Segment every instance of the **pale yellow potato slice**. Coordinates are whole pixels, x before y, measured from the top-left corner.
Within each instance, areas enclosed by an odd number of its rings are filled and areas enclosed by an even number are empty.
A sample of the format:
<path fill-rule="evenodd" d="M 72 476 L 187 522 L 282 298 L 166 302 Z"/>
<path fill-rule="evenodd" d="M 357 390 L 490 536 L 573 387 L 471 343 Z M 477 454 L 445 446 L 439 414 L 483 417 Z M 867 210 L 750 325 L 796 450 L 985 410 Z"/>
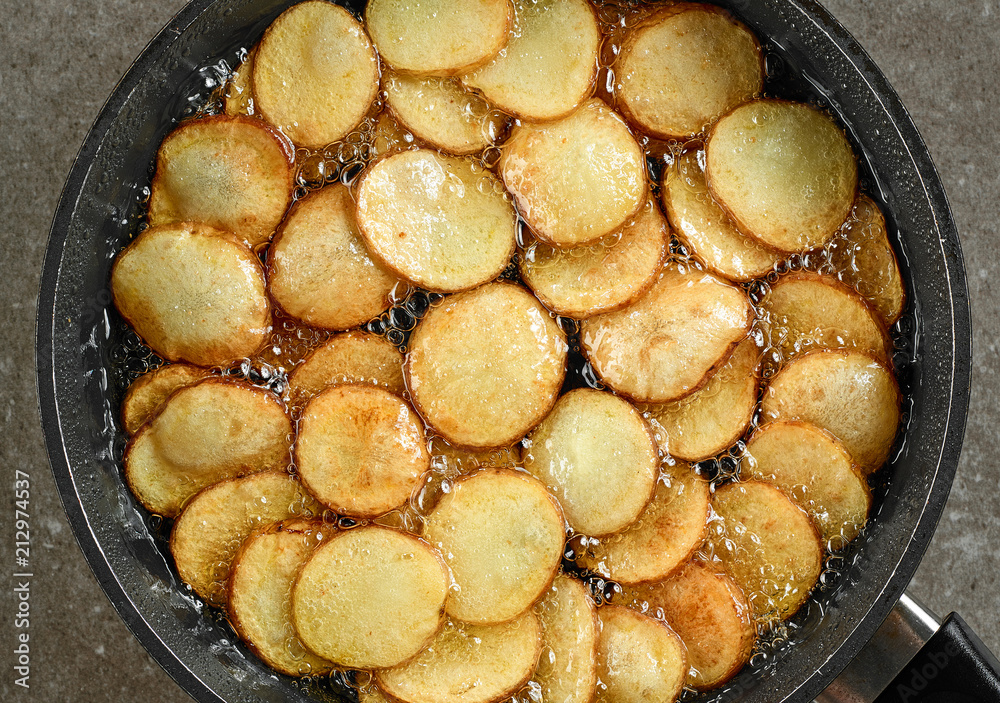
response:
<path fill-rule="evenodd" d="M 516 692 L 533 674 L 541 646 L 541 627 L 537 616 L 529 610 L 512 623 L 485 625 L 468 624 L 450 620 L 425 650 L 410 662 L 393 668 L 376 670 L 375 675 L 378 685 L 394 698 L 407 703 L 495 703 Z"/>
<path fill-rule="evenodd" d="M 317 148 L 342 139 L 360 123 L 375 99 L 379 85 L 379 69 L 376 54 L 361 24 L 344 7 L 322 0 L 307 0 L 286 10 L 269 27 L 258 46 L 254 62 L 252 88 L 256 107 L 264 118 L 279 129 L 298 146 Z"/>
<path fill-rule="evenodd" d="M 567 522 L 576 532 L 592 536 L 601 536 L 618 532 L 635 522 L 652 497 L 658 475 L 659 457 L 652 431 L 641 415 L 630 403 L 607 392 L 582 387 L 563 395 L 549 414 L 524 442 L 523 467 L 542 481 L 562 506 Z"/>
<path fill-rule="evenodd" d="M 299 421 L 295 452 L 296 463 L 301 481 L 319 501 L 338 513 L 359 518 L 376 517 L 407 501 L 430 462 L 422 424 L 416 414 L 403 399 L 383 389 L 360 385 L 339 385 L 328 388 L 312 398 L 306 406 Z"/>
<path fill-rule="evenodd" d="M 824 245 L 845 221 L 854 202 L 858 182 L 857 161 L 844 134 L 828 115 L 809 105 L 769 99 L 755 101 L 738 107 L 715 124 L 706 145 L 706 177 L 710 191 L 742 231 L 783 252 L 801 252 Z"/>
<path fill-rule="evenodd" d="M 543 124 L 524 123 L 514 128 L 504 150 L 499 167 L 504 182 L 516 201 L 520 213 L 536 236 L 553 246 L 570 247 L 593 242 L 619 228 L 640 209 L 647 196 L 645 161 L 639 146 L 621 118 L 599 99 L 593 98 L 582 104 L 577 110 L 555 122 Z"/>
<path fill-rule="evenodd" d="M 637 215 L 616 232 L 594 244 L 570 249 L 562 249 L 539 242 L 530 245 L 519 258 L 519 267 L 523 279 L 543 304 L 557 313 L 579 319 L 620 308 L 635 300 L 653 285 L 669 251 L 669 228 L 653 200 L 649 200 Z"/>
<path fill-rule="evenodd" d="M 264 344 L 271 329 L 271 309 L 266 293 L 262 266 L 253 252 L 231 234 L 192 222 L 151 227 L 139 235 L 115 260 L 111 274 L 111 291 L 117 309 L 136 332 L 153 350 L 169 361 L 186 361 L 203 366 L 224 366 L 237 359 L 251 356 Z"/>
<path fill-rule="evenodd" d="M 721 116 L 760 93 L 763 84 L 764 68 L 760 45 L 752 33 L 726 11 L 712 5 L 678 2 L 661 10 L 646 18 L 627 34 L 615 67 L 617 103 L 623 114 L 642 131 L 664 139 L 689 137 L 704 131 Z"/>
<path fill-rule="evenodd" d="M 172 393 L 180 388 L 193 385 L 211 374 L 207 369 L 187 364 L 166 364 L 139 377 L 130 384 L 122 404 L 121 412 L 123 425 L 128 434 L 133 435 L 153 416 Z"/>
<path fill-rule="evenodd" d="M 620 534 L 594 541 L 577 558 L 578 564 L 607 578 L 623 584 L 641 583 L 665 578 L 688 559 L 704 540 L 709 512 L 709 484 L 697 476 L 685 463 L 672 466 L 664 466 L 652 500 L 640 516 L 637 522 Z"/>
<path fill-rule="evenodd" d="M 595 703 L 672 703 L 680 696 L 688 671 L 688 656 L 683 642 L 666 624 L 621 606 L 604 606 L 597 611 L 602 625 L 598 648 L 598 670 L 599 680 L 596 691 Z"/>
<path fill-rule="evenodd" d="M 897 258 L 889 240 L 884 217 L 876 204 L 866 195 L 860 194 L 854 206 L 854 210 L 844 226 L 829 244 L 830 260 L 840 280 L 856 289 L 879 313 L 887 326 L 894 325 L 901 315 L 905 304 L 906 294 Z"/>
<path fill-rule="evenodd" d="M 296 635 L 291 619 L 291 590 L 299 571 L 315 549 L 335 534 L 335 528 L 331 524 L 313 520 L 287 520 L 258 530 L 246 539 L 232 563 L 228 588 L 227 612 L 230 621 L 242 640 L 271 668 L 290 676 L 321 676 L 333 670 L 333 664 L 308 651 Z"/>
<path fill-rule="evenodd" d="M 404 370 L 415 407 L 429 425 L 451 442 L 461 446 L 479 448 L 509 445 L 519 440 L 547 414 L 555 402 L 566 372 L 567 346 L 565 336 L 548 312 L 524 289 L 509 283 L 494 283 L 449 298 L 429 312 L 412 334 Z"/>
<path fill-rule="evenodd" d="M 760 352 L 754 340 L 749 337 L 738 344 L 729 360 L 712 375 L 706 386 L 674 403 L 651 405 L 646 410 L 660 447 L 666 453 L 683 461 L 696 462 L 716 455 L 730 447 L 743 435 L 750 423 L 756 406 L 758 393 Z"/>
<path fill-rule="evenodd" d="M 414 657 L 433 641 L 444 621 L 444 609 L 450 583 L 448 571 L 437 551 L 413 535 L 374 525 L 368 525 L 339 533 L 316 551 L 300 571 L 292 592 L 292 620 L 303 643 L 316 654 L 338 664 L 353 668 L 376 668 L 396 666 Z"/>
<path fill-rule="evenodd" d="M 478 67 L 494 56 L 506 45 L 513 18 L 513 12 L 509 0 L 369 0 L 365 12 L 366 27 L 383 60 L 393 68 L 406 73 L 450 76 Z"/>
<path fill-rule="evenodd" d="M 367 384 L 382 388 L 397 395 L 402 395 L 406 390 L 402 370 L 404 358 L 399 349 L 385 338 L 359 329 L 334 335 L 326 342 L 311 353 L 288 377 L 288 390 L 293 402 L 302 403 L 331 385 L 348 384 Z"/>
<path fill-rule="evenodd" d="M 757 480 L 728 484 L 716 489 L 712 502 L 712 508 L 717 518 L 710 533 L 715 557 L 720 560 L 727 573 L 746 595 L 754 615 L 759 618 L 789 618 L 800 608 L 817 582 L 823 566 L 823 550 L 820 538 L 809 516 L 774 486 Z"/>
<path fill-rule="evenodd" d="M 825 543 L 837 550 L 854 539 L 866 523 L 872 497 L 866 481 L 840 442 L 824 431 L 808 423 L 791 421 L 779 421 L 767 424 L 755 431 L 748 441 L 745 455 L 741 463 L 741 474 L 771 483 L 780 489 L 812 517 Z"/>
<path fill-rule="evenodd" d="M 373 253 L 394 272 L 421 287 L 438 292 L 454 292 L 470 289 L 496 278 L 508 265 L 515 246 L 517 218 L 511 203 L 495 188 L 496 178 L 466 158 L 446 156 L 427 149 L 416 149 L 393 154 L 377 162 L 363 176 L 357 191 L 357 219 L 361 232 Z"/>
<path fill-rule="evenodd" d="M 701 691 L 716 688 L 736 674 L 749 659 L 756 639 L 756 631 L 745 596 L 731 579 L 694 560 L 667 580 L 625 589 L 622 603 L 652 617 L 665 620 L 684 642 L 688 653 L 690 669 L 686 684 Z"/>
<path fill-rule="evenodd" d="M 601 38 L 596 17 L 591 6 L 583 0 L 514 0 L 515 20 L 509 43 L 486 65 L 461 77 L 465 84 L 482 92 L 494 105 L 523 119 L 537 121 L 557 119 L 571 112 L 589 95 L 595 82 Z"/>
<path fill-rule="evenodd" d="M 565 537 L 562 511 L 541 482 L 526 473 L 505 469 L 485 469 L 457 480 L 426 519 L 424 534 L 427 540 L 440 551 L 451 570 L 457 589 L 451 594 L 447 606 L 448 615 L 468 623 L 486 624 L 510 621 L 523 613 L 549 588 L 561 562 Z"/>
<path fill-rule="evenodd" d="M 283 407 L 272 393 L 243 383 L 220 378 L 210 378 L 191 386 L 179 389 L 170 396 L 157 415 L 130 440 L 124 455 L 125 478 L 134 495 L 150 512 L 168 517 L 176 516 L 188 500 L 203 488 L 224 479 L 269 469 L 284 469 L 290 462 L 290 445 L 294 429 Z"/>
<path fill-rule="evenodd" d="M 677 158 L 672 166 L 665 171 L 661 192 L 664 208 L 674 231 L 690 248 L 693 254 L 706 264 L 708 268 L 719 275 L 737 282 L 746 282 L 763 276 L 774 269 L 784 256 L 763 245 L 758 241 L 741 233 L 722 208 L 713 200 L 706 183 L 701 161 L 704 157 L 704 151 L 689 150 Z"/>
<path fill-rule="evenodd" d="M 542 700 L 563 703 L 591 703 L 597 680 L 597 662 L 596 657 L 599 629 L 597 610 L 586 586 L 578 580 L 561 573 L 537 607 L 542 626 L 542 651 L 534 677 L 541 689 Z"/>
<path fill-rule="evenodd" d="M 174 524 L 170 538 L 170 549 L 182 580 L 211 605 L 225 606 L 227 601 L 227 586 L 232 562 L 243 542 L 255 529 L 290 518 L 317 516 L 322 509 L 295 478 L 284 471 L 265 471 L 248 476 L 221 481 L 202 490 L 186 506 Z"/>
<path fill-rule="evenodd" d="M 349 329 L 378 316 L 390 306 L 390 292 L 399 280 L 371 256 L 359 231 L 355 217 L 355 203 L 348 188 L 338 182 L 313 192 L 296 203 L 283 223 L 268 253 L 268 288 L 275 301 L 290 315 L 312 326 L 340 330 Z"/>
<path fill-rule="evenodd" d="M 372 157 L 376 158 L 407 149 L 416 144 L 414 135 L 402 128 L 390 112 L 386 111 L 380 114 L 376 122 L 374 131 L 371 140 Z"/>
<path fill-rule="evenodd" d="M 628 307 L 584 320 L 580 327 L 583 351 L 603 382 L 615 390 L 639 402 L 669 402 L 694 392 L 706 384 L 714 371 L 726 362 L 737 344 L 747 336 L 754 314 L 745 292 L 711 274 L 691 268 L 682 269 L 675 264 L 666 268 L 658 281 L 649 291 Z"/>
<path fill-rule="evenodd" d="M 166 137 L 158 150 L 156 169 L 151 186 L 148 219 L 151 226 L 192 221 L 234 233 L 250 247 L 266 242 L 282 219 L 292 199 L 294 175 L 290 145 L 273 128 L 261 121 L 247 117 L 218 115 L 184 122 Z"/>
<path fill-rule="evenodd" d="M 891 357 L 892 345 L 889 336 L 876 312 L 856 293 L 832 277 L 801 270 L 782 277 L 770 287 L 760 306 L 760 320 L 768 346 L 780 351 L 786 361 L 806 352 L 818 349 L 849 349 L 867 353 L 884 362 Z"/>
<path fill-rule="evenodd" d="M 888 457 L 899 426 L 900 416 L 900 394 L 892 370 L 869 355 L 848 351 L 816 351 L 797 358 L 772 379 L 762 398 L 762 420 L 799 420 L 810 423 L 828 431 L 838 439 L 866 475 L 882 466 Z"/>
<path fill-rule="evenodd" d="M 256 46 L 247 53 L 246 57 L 229 79 L 223 95 L 223 108 L 226 115 L 234 116 L 239 115 L 251 115 L 255 114 L 252 86 L 252 78 L 254 59 L 256 52 Z"/>

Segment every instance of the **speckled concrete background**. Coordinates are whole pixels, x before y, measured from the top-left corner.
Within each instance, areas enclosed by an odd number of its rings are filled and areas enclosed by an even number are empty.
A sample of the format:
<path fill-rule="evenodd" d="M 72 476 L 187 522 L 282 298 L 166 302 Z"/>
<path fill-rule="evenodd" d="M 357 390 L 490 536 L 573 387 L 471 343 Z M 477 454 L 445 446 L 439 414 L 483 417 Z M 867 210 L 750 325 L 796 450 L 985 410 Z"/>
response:
<path fill-rule="evenodd" d="M 33 372 L 33 334 L 36 291 L 47 232 L 62 184 L 86 132 L 117 80 L 146 43 L 184 3 L 180 0 L 0 0 L 0 235 L 4 261 L 0 284 L 0 401 L 2 489 L 0 563 L 4 564 L 0 645 L 0 699 L 7 701 L 83 701 L 164 703 L 190 700 L 143 651 L 102 595 L 64 519 L 44 452 L 36 407 Z M 959 611 L 994 651 L 1000 654 L 1000 468 L 996 440 L 1000 417 L 1000 286 L 999 225 L 1000 212 L 1000 104 L 995 80 L 1000 73 L 1000 4 L 994 0 L 897 0 L 890 2 L 827 0 L 828 9 L 852 32 L 887 74 L 926 140 L 946 186 L 960 230 L 969 274 L 975 333 L 975 363 L 971 411 L 961 465 L 941 524 L 911 590 L 940 615 Z M 31 472 L 34 587 L 32 595 L 32 673 L 28 692 L 13 685 L 12 572 L 13 527 L 11 490 L 15 468 Z"/>

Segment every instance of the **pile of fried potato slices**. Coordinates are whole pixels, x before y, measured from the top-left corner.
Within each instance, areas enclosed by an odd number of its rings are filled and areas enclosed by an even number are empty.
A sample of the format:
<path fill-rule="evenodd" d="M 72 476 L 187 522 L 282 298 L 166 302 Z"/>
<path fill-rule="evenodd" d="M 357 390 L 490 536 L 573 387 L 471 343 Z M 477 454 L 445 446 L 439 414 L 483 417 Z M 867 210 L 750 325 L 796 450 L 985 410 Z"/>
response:
<path fill-rule="evenodd" d="M 867 478 L 887 462 L 900 423 L 900 400 L 889 331 L 905 310 L 902 278 L 879 205 L 858 191 L 858 164 L 842 128 L 822 108 L 765 97 L 762 46 L 744 25 L 716 6 L 683 2 L 604 7 L 582 0 L 370 0 L 361 18 L 326 0 L 306 0 L 280 14 L 233 75 L 217 113 L 182 121 L 159 148 L 145 227 L 114 261 L 110 284 L 118 311 L 165 364 L 135 379 L 123 400 L 125 480 L 150 513 L 173 519 L 170 546 L 180 576 L 206 602 L 223 610 L 247 646 L 280 674 L 312 677 L 360 669 L 360 700 L 414 703 L 491 703 L 524 694 L 547 703 L 674 701 L 683 691 L 719 688 L 749 661 L 761 632 L 795 615 L 817 585 L 826 558 L 862 533 L 873 501 Z M 266 365 L 273 379 L 265 386 L 233 371 Z M 292 353 L 281 348 L 290 339 L 309 340 Z"/>

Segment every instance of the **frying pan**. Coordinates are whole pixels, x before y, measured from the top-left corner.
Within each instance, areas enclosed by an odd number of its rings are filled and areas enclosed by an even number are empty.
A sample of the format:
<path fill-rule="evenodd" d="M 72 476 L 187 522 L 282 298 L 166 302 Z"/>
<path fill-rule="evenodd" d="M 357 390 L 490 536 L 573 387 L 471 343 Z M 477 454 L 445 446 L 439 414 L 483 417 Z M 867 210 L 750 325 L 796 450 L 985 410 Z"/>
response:
<path fill-rule="evenodd" d="M 210 612 L 178 581 L 166 544 L 164 527 L 137 505 L 123 484 L 120 460 L 125 439 L 117 419 L 134 338 L 112 307 L 108 286 L 111 260 L 137 229 L 156 149 L 177 120 L 192 113 L 238 61 L 238 50 L 252 45 L 290 0 L 194 0 L 159 33 L 121 80 L 88 135 L 70 173 L 54 219 L 44 263 L 38 306 L 36 349 L 39 399 L 48 454 L 69 522 L 102 588 L 135 636 L 177 683 L 200 702 L 346 700 L 349 693 L 342 680 L 305 684 L 274 674 L 237 642 L 227 622 Z M 720 2 L 758 33 L 767 52 L 770 93 L 821 104 L 839 119 L 859 156 L 864 188 L 884 208 L 908 284 L 909 308 L 896 336 L 901 341 L 895 360 L 906 399 L 904 429 L 888 468 L 881 470 L 870 527 L 841 557 L 818 594 L 791 623 L 788 634 L 796 646 L 765 651 L 728 686 L 703 698 L 723 701 L 810 701 L 826 688 L 871 639 L 900 598 L 933 534 L 956 470 L 968 407 L 971 360 L 970 310 L 962 254 L 947 200 L 924 144 L 891 86 L 856 42 L 821 6 L 810 0 L 732 0 Z"/>

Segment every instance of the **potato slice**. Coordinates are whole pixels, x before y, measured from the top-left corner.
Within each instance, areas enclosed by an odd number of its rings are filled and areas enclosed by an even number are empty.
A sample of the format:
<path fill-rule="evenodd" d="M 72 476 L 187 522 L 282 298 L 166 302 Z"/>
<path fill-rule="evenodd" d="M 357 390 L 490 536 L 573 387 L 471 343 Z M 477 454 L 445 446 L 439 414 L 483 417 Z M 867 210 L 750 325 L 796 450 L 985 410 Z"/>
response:
<path fill-rule="evenodd" d="M 277 127 L 300 147 L 317 148 L 342 139 L 359 124 L 374 101 L 379 87 L 379 69 L 376 54 L 362 26 L 344 7 L 321 0 L 307 0 L 286 10 L 267 29 L 258 47 L 254 63 L 252 88 L 257 109 L 266 120 Z"/>
<path fill-rule="evenodd" d="M 515 20 L 509 43 L 486 65 L 462 77 L 465 84 L 480 91 L 496 106 L 525 120 L 542 121 L 560 118 L 573 111 L 591 92 L 596 76 L 601 38 L 596 17 L 591 6 L 583 0 L 514 0 Z"/>
<path fill-rule="evenodd" d="M 672 703 L 680 696 L 688 671 L 687 652 L 681 639 L 664 623 L 619 606 L 604 606 L 599 611 L 601 630 L 598 647 L 599 680 L 594 703 Z"/>
<path fill-rule="evenodd" d="M 151 226 L 193 221 L 234 233 L 251 248 L 268 240 L 283 217 L 292 199 L 294 177 L 290 145 L 272 128 L 261 121 L 245 117 L 218 115 L 184 122 L 166 137 L 158 150 L 156 170 L 152 181 L 148 217 Z"/>
<path fill-rule="evenodd" d="M 600 536 L 619 532 L 634 522 L 652 497 L 658 474 L 659 458 L 653 434 L 642 416 L 630 403 L 609 393 L 586 388 L 572 390 L 560 398 L 551 412 L 524 442 L 524 467 L 543 482 L 560 503 L 568 523 L 576 532 L 592 536 Z"/>
<path fill-rule="evenodd" d="M 256 255 L 232 235 L 200 224 L 182 223 L 147 228 L 118 255 L 112 267 L 111 288 L 115 305 L 124 318 L 152 349 L 169 361 L 186 361 L 203 366 L 224 366 L 237 359 L 251 356 L 264 344 L 271 329 L 271 309 L 265 290 L 263 270 Z"/>
<path fill-rule="evenodd" d="M 617 103 L 623 114 L 643 131 L 663 139 L 684 138 L 704 131 L 721 116 L 758 94 L 763 87 L 764 69 L 760 45 L 752 33 L 723 9 L 705 4 L 679 3 L 662 9 L 648 17 L 627 34 L 615 67 Z"/>
<path fill-rule="evenodd" d="M 647 198 L 644 157 L 637 143 L 621 118 L 599 99 L 593 98 L 569 115 L 555 122 L 544 124 L 524 123 L 514 128 L 505 148 L 499 166 L 501 175 L 508 189 L 514 196 L 521 214 L 536 236 L 555 247 L 570 247 L 591 243 L 619 228 L 637 212 Z"/>
<path fill-rule="evenodd" d="M 864 478 L 841 443 L 824 431 L 808 423 L 780 421 L 767 424 L 755 431 L 749 440 L 741 466 L 741 474 L 774 484 L 812 517 L 825 543 L 837 550 L 853 539 L 865 525 L 872 500 L 870 490 Z"/>
<path fill-rule="evenodd" d="M 581 323 L 580 333 L 583 350 L 599 377 L 612 388 L 639 402 L 669 402 L 694 392 L 706 384 L 714 371 L 726 362 L 737 344 L 747 336 L 754 314 L 745 292 L 710 274 L 693 269 L 681 269 L 675 264 L 666 268 L 657 283 L 633 304 L 623 309 L 589 318 Z"/>
<path fill-rule="evenodd" d="M 451 596 L 447 605 L 447 615 L 470 623 L 486 624 L 510 621 L 528 609 L 550 586 L 561 561 L 565 537 L 562 511 L 540 481 L 527 474 L 507 469 L 485 469 L 457 480 L 426 519 L 424 536 L 444 555 L 458 589 Z"/>
<path fill-rule="evenodd" d="M 566 372 L 567 346 L 565 336 L 546 310 L 525 290 L 510 283 L 494 283 L 449 298 L 429 312 L 412 334 L 404 370 L 415 407 L 427 423 L 452 443 L 468 447 L 493 447 L 511 444 L 519 440 L 546 415 L 555 402 Z"/>
<path fill-rule="evenodd" d="M 869 355 L 848 351 L 817 351 L 799 357 L 773 378 L 762 399 L 762 420 L 799 420 L 811 423 L 828 431 L 841 441 L 853 459 L 866 475 L 880 467 L 888 457 L 899 426 L 901 401 L 897 383 L 891 369 Z"/>
<path fill-rule="evenodd" d="M 710 532 L 715 558 L 719 559 L 728 574 L 743 591 L 756 617 L 760 618 L 777 617 L 784 619 L 791 617 L 805 601 L 817 582 L 823 566 L 823 551 L 819 535 L 808 515 L 775 487 L 759 481 L 745 481 L 728 484 L 716 489 L 711 505 L 717 517 Z"/>
<path fill-rule="evenodd" d="M 566 703 L 590 703 L 594 694 L 597 677 L 597 663 L 596 656 L 599 633 L 597 611 L 586 586 L 576 579 L 561 573 L 537 607 L 541 619 L 543 648 L 534 677 L 535 681 L 540 685 L 543 701 Z"/>
<path fill-rule="evenodd" d="M 284 471 L 265 471 L 244 477 L 225 480 L 205 488 L 188 503 L 174 524 L 170 538 L 170 549 L 182 580 L 211 605 L 225 606 L 227 597 L 227 583 L 232 562 L 243 542 L 257 528 L 294 517 L 307 518 L 317 516 L 322 509 L 295 478 Z"/>
<path fill-rule="evenodd" d="M 620 308 L 635 300 L 653 285 L 669 251 L 669 229 L 653 200 L 649 200 L 638 214 L 618 231 L 592 245 L 570 249 L 561 249 L 539 242 L 528 247 L 519 259 L 520 272 L 525 282 L 548 308 L 566 316 L 582 318 Z"/>
<path fill-rule="evenodd" d="M 423 541 L 409 534 L 373 524 L 342 532 L 316 551 L 300 572 L 292 592 L 292 618 L 300 638 L 313 652 L 338 664 L 353 668 L 378 668 L 395 666 L 412 658 L 434 640 L 444 621 L 443 613 L 450 582 L 447 570 L 439 554 Z"/>
<path fill-rule="evenodd" d="M 165 403 L 159 413 L 130 440 L 124 455 L 125 478 L 134 495 L 151 513 L 172 517 L 178 514 L 188 499 L 205 487 L 224 479 L 268 469 L 284 469 L 290 462 L 290 446 L 293 430 L 290 420 L 275 396 L 269 392 L 246 384 L 221 378 L 210 378 L 194 385 L 177 390 Z"/>
<path fill-rule="evenodd" d="M 354 330 L 334 335 L 325 343 L 313 351 L 300 366 L 296 367 L 288 379 L 289 394 L 295 403 L 301 403 L 332 385 L 347 384 L 367 384 L 382 388 L 399 396 L 406 392 L 402 369 L 404 358 L 399 349 L 385 338 L 360 330 Z"/>
<path fill-rule="evenodd" d="M 686 645 L 690 668 L 687 684 L 699 690 L 707 690 L 717 687 L 732 677 L 749 660 L 756 637 L 756 631 L 745 596 L 731 579 L 699 562 L 689 562 L 684 568 L 667 580 L 625 589 L 622 603 L 652 617 L 666 621 Z"/>
<path fill-rule="evenodd" d="M 371 256 L 360 234 L 355 217 L 355 204 L 347 186 L 337 183 L 313 192 L 295 204 L 282 226 L 268 253 L 268 288 L 275 301 L 290 315 L 312 326 L 341 330 L 349 329 L 378 316 L 390 306 L 390 292 L 399 280 Z"/>
<path fill-rule="evenodd" d="M 223 95 L 223 109 L 225 114 L 230 116 L 243 115 L 249 116 L 255 114 L 252 86 L 252 76 L 256 46 L 247 53 L 246 57 L 229 79 Z"/>
<path fill-rule="evenodd" d="M 704 151 L 689 150 L 677 158 L 671 167 L 665 171 L 662 189 L 663 204 L 673 229 L 708 268 L 719 275 L 737 282 L 746 282 L 763 276 L 775 268 L 784 256 L 764 246 L 755 239 L 742 234 L 709 193 L 701 163 Z"/>
<path fill-rule="evenodd" d="M 495 703 L 516 692 L 533 674 L 541 646 L 541 628 L 537 616 L 529 610 L 512 623 L 488 625 L 473 625 L 450 620 L 427 648 L 411 661 L 398 667 L 375 671 L 379 686 L 395 698 L 406 703 Z"/>
<path fill-rule="evenodd" d="M 704 540 L 709 512 L 709 484 L 696 475 L 687 465 L 678 464 L 673 466 L 664 466 L 652 500 L 640 515 L 638 521 L 622 533 L 596 541 L 592 540 L 587 549 L 576 559 L 579 565 L 609 579 L 625 584 L 633 584 L 665 578 L 688 559 Z"/>
<path fill-rule="evenodd" d="M 498 190 L 500 186 L 492 174 L 475 168 L 473 162 L 464 158 L 444 156 L 428 149 L 416 149 L 393 154 L 377 162 L 362 177 L 357 193 L 357 218 L 361 231 L 372 251 L 391 269 L 404 278 L 426 289 L 441 292 L 452 292 L 470 289 L 495 278 L 507 267 L 515 246 L 517 219 L 513 207 Z"/>
<path fill-rule="evenodd" d="M 381 690 L 375 687 L 374 683 L 371 683 L 368 688 L 359 689 L 358 692 L 359 703 L 392 703 Z"/>
<path fill-rule="evenodd" d="M 172 393 L 180 388 L 193 385 L 211 374 L 207 369 L 187 364 L 166 364 L 137 378 L 128 388 L 121 407 L 122 422 L 127 433 L 133 435 L 153 416 Z"/>
<path fill-rule="evenodd" d="M 893 325 L 902 314 L 906 296 L 898 261 L 889 240 L 885 219 L 878 207 L 868 196 L 861 194 L 855 203 L 854 210 L 844 226 L 829 244 L 830 259 L 840 280 L 856 289 L 879 313 L 887 326 Z"/>
<path fill-rule="evenodd" d="M 706 177 L 711 193 L 730 215 L 742 231 L 783 252 L 801 252 L 824 245 L 845 221 L 853 205 L 858 183 L 857 161 L 844 134 L 828 115 L 808 105 L 768 99 L 755 101 L 739 107 L 715 123 L 706 145 Z"/>
<path fill-rule="evenodd" d="M 230 621 L 242 640 L 271 668 L 290 676 L 320 676 L 330 672 L 334 664 L 309 652 L 295 633 L 291 619 L 291 589 L 300 569 L 315 549 L 335 535 L 335 527 L 321 521 L 287 520 L 258 530 L 246 539 L 233 561 L 229 580 L 227 610 Z"/>
<path fill-rule="evenodd" d="M 484 64 L 506 45 L 513 18 L 512 9 L 509 0 L 422 0 L 411 2 L 400 0 L 369 0 L 365 12 L 366 27 L 384 61 L 398 71 L 427 75 L 452 76 Z"/>
<path fill-rule="evenodd" d="M 891 358 L 892 343 L 880 319 L 858 294 L 838 282 L 835 278 L 801 270 L 783 277 L 771 286 L 760 307 L 761 323 L 769 346 L 780 351 L 786 361 L 814 349 L 850 349 L 868 353 L 885 363 Z"/>
<path fill-rule="evenodd" d="M 319 501 L 336 512 L 358 518 L 376 517 L 407 501 L 430 463 L 422 424 L 416 414 L 404 400 L 383 389 L 359 385 L 342 385 L 328 388 L 308 402 L 299 421 L 295 453 L 296 463 L 302 482 Z"/>
<path fill-rule="evenodd" d="M 690 462 L 697 462 L 716 455 L 730 447 L 743 435 L 750 423 L 755 409 L 758 395 L 760 351 L 751 337 L 738 344 L 729 360 L 712 375 L 705 387 L 673 403 L 653 405 L 647 408 L 648 418 L 662 450 L 673 457 Z"/>

